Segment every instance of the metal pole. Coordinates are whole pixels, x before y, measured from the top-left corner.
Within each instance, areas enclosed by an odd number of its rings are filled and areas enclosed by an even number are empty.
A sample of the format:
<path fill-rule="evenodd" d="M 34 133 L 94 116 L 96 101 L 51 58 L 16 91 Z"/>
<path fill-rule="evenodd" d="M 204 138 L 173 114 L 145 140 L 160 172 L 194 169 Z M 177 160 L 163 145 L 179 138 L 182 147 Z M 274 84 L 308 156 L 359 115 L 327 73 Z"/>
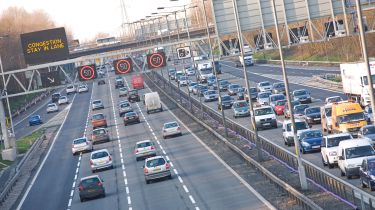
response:
<path fill-rule="evenodd" d="M 210 49 L 211 58 L 212 62 L 212 65 L 215 77 L 216 77 L 216 84 L 218 88 L 219 102 L 220 104 L 222 100 L 221 95 L 219 83 L 216 69 L 215 65 L 215 61 L 213 52 L 212 45 L 210 37 L 210 33 L 208 23 L 206 11 L 204 0 L 202 0 L 204 13 L 205 21 L 207 32 Z M 228 137 L 228 130 L 226 125 L 225 114 L 223 107 L 221 105 L 221 111 L 223 124 L 225 131 L 225 136 Z"/>
<path fill-rule="evenodd" d="M 347 15 L 346 11 L 345 4 L 344 0 L 342 0 L 342 5 L 344 17 L 345 27 L 347 36 L 351 35 L 350 34 L 348 23 Z"/>
<path fill-rule="evenodd" d="M 253 132 L 254 132 L 257 151 L 258 159 L 259 161 L 263 161 L 262 147 L 262 142 L 259 138 L 258 132 L 256 124 L 253 106 L 251 97 L 250 92 L 250 88 L 248 76 L 245 64 L 243 66 L 243 70 L 244 78 L 246 83 L 246 87 L 248 91 L 249 101 L 249 107 L 250 111 L 252 128 Z M 243 48 L 244 46 L 242 34 L 241 27 L 239 20 L 239 17 L 237 4 L 236 0 L 232 0 L 234 11 L 236 23 L 238 37 L 240 44 L 240 54 L 244 62 L 244 52 Z"/>
<path fill-rule="evenodd" d="M 1 128 L 4 144 L 4 149 L 10 149 L 11 145 L 11 142 L 9 141 L 9 137 L 7 128 L 6 127 L 5 112 L 3 102 L 3 92 L 1 92 L 0 99 L 0 120 Z"/>
<path fill-rule="evenodd" d="M 160 34 L 161 41 L 162 45 L 164 43 L 163 38 L 162 29 L 160 21 L 160 18 L 158 18 L 158 26 Z"/>
<path fill-rule="evenodd" d="M 191 50 L 192 45 L 189 29 L 188 22 L 187 22 L 186 5 L 184 5 L 184 13 L 186 26 L 187 32 L 190 48 L 190 53 L 191 65 L 192 63 L 195 67 L 194 62 L 194 60 L 192 56 L 191 57 L 191 53 L 192 49 Z M 190 110 L 192 110 L 191 96 L 190 93 L 188 86 L 189 88 L 189 83 L 187 86 L 188 97 L 190 106 Z"/>
<path fill-rule="evenodd" d="M 178 43 L 180 41 L 180 37 L 179 26 L 177 18 L 177 11 L 174 12 L 175 17 L 175 21 L 176 25 L 178 38 Z"/>
<path fill-rule="evenodd" d="M 283 55 L 278 24 L 277 14 L 276 11 L 275 0 L 272 0 L 273 15 L 275 24 L 276 35 L 277 37 L 278 46 L 280 57 L 282 67 L 283 77 L 288 105 L 290 112 L 291 112 L 290 117 L 292 125 L 294 136 L 294 141 L 295 147 L 298 163 L 298 169 L 300 182 L 302 190 L 307 190 L 308 187 L 306 177 L 305 169 L 302 163 L 301 154 L 300 156 L 299 149 L 299 143 L 297 137 L 297 132 L 295 122 L 294 115 L 292 107 L 291 99 L 289 91 L 289 85 Z"/>
<path fill-rule="evenodd" d="M 366 68 L 367 73 L 368 87 L 370 93 L 371 107 L 373 109 L 371 110 L 375 110 L 375 102 L 373 86 L 373 82 L 370 68 L 369 63 L 368 55 L 367 50 L 367 46 L 365 34 L 363 27 L 363 24 L 361 6 L 359 0 L 356 0 L 357 13 L 358 17 L 358 26 L 360 35 L 362 51 L 364 61 Z M 372 112 L 373 116 L 375 116 L 375 115 L 374 111 Z"/>

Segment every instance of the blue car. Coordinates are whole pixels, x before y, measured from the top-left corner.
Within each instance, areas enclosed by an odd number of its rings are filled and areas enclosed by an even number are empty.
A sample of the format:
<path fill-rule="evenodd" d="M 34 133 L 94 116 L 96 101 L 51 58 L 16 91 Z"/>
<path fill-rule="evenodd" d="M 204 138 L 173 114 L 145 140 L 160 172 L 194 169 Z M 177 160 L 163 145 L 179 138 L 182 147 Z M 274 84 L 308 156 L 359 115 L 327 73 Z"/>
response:
<path fill-rule="evenodd" d="M 299 137 L 300 149 L 300 150 L 304 155 L 306 152 L 319 151 L 320 151 L 321 147 L 321 144 L 323 137 L 322 131 L 313 129 L 314 130 L 307 130 L 301 133 Z"/>
<path fill-rule="evenodd" d="M 43 123 L 41 118 L 40 115 L 35 115 L 29 118 L 29 126 L 38 125 Z"/>

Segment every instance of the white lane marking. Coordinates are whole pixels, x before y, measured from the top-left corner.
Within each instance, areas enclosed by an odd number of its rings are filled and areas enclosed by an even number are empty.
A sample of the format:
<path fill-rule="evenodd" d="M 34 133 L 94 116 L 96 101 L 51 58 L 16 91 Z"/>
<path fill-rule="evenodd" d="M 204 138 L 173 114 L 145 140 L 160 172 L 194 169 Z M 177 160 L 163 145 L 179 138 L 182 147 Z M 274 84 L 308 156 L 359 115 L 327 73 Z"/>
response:
<path fill-rule="evenodd" d="M 187 187 L 185 186 L 187 185 L 183 185 L 183 187 L 186 193 L 189 193 L 189 191 Z"/>
<path fill-rule="evenodd" d="M 167 154 L 166 157 L 167 161 L 171 161 L 170 160 Z"/>
<path fill-rule="evenodd" d="M 195 204 L 196 203 L 192 195 L 189 195 L 189 197 L 192 203 Z"/>
<path fill-rule="evenodd" d="M 71 190 L 70 197 L 72 197 L 74 192 L 74 190 Z"/>
<path fill-rule="evenodd" d="M 70 207 L 72 202 L 72 198 L 70 198 L 68 204 L 69 208 Z"/>
<path fill-rule="evenodd" d="M 177 169 L 173 169 L 174 172 L 177 176 L 178 174 L 178 173 Z"/>
<path fill-rule="evenodd" d="M 75 180 L 72 185 L 72 188 L 75 188 L 76 182 Z"/>
<path fill-rule="evenodd" d="M 200 208 L 198 207 L 194 208 L 197 210 L 200 210 Z"/>
<path fill-rule="evenodd" d="M 65 123 L 68 115 L 69 115 L 71 109 L 69 109 L 66 115 L 63 120 L 61 125 L 56 134 L 45 157 L 44 158 L 37 171 L 24 194 L 20 202 L 17 207 L 17 210 L 20 210 L 29 193 L 37 178 L 41 170 L 50 154 L 53 147 L 55 143 L 57 138 L 58 138 L 63 126 L 64 126 Z M 75 94 L 74 96 L 71 103 L 72 105 L 73 103 L 75 98 Z"/>
<path fill-rule="evenodd" d="M 178 177 L 179 181 L 182 185 L 183 181 L 182 179 L 179 175 Z"/>
<path fill-rule="evenodd" d="M 165 156 L 166 154 L 166 153 L 163 149 L 162 151 Z"/>

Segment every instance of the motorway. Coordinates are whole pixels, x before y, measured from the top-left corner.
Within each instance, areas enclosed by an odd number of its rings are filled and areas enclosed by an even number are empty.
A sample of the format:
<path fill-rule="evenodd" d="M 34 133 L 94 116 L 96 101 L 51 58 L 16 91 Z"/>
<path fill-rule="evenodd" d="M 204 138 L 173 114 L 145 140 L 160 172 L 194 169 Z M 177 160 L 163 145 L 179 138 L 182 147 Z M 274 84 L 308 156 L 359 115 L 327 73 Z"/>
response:
<path fill-rule="evenodd" d="M 197 137 L 191 134 L 186 126 L 182 126 L 183 136 L 162 140 L 161 131 L 163 123 L 176 120 L 172 113 L 168 111 L 166 107 L 165 111 L 148 115 L 142 103 L 132 103 L 133 109 L 137 111 L 141 118 L 141 123 L 125 127 L 119 117 L 117 106 L 118 102 L 125 99 L 119 97 L 113 83 L 114 74 L 110 76 L 105 85 L 99 86 L 95 83 L 89 83 L 90 92 L 75 95 L 69 112 L 53 142 L 50 149 L 27 190 L 19 205 L 18 209 L 120 209 L 272 209 L 273 207 L 260 196 L 256 196 L 198 141 Z M 80 203 L 77 185 L 81 177 L 92 175 L 89 164 L 89 153 L 73 156 L 71 152 L 71 143 L 73 139 L 83 136 L 90 138 L 92 129 L 90 119 L 93 113 L 104 113 L 109 124 L 108 129 L 111 136 L 111 142 L 95 145 L 93 149 L 107 148 L 112 155 L 115 167 L 111 169 L 97 172 L 103 179 L 107 197 Z M 135 142 L 147 139 L 154 141 L 158 148 L 158 154 L 163 155 L 170 160 L 173 170 L 172 180 L 163 180 L 147 185 L 143 176 L 142 161 L 136 161 L 133 153 Z M 90 111 L 90 102 L 95 99 L 100 99 L 104 102 L 105 110 Z M 140 90 L 140 95 L 149 90 Z M 129 84 L 130 76 L 125 78 Z"/>
<path fill-rule="evenodd" d="M 326 97 L 338 95 L 345 99 L 348 97 L 338 91 L 333 91 L 318 87 L 303 85 L 304 81 L 311 80 L 311 74 L 315 75 L 320 74 L 322 70 L 304 69 L 300 69 L 288 68 L 288 76 L 294 79 L 290 79 L 290 91 L 298 89 L 305 89 L 310 90 L 313 101 L 309 106 L 322 106 Z M 280 67 L 266 67 L 256 65 L 253 67 L 247 67 L 248 73 L 248 77 L 250 81 L 250 86 L 255 87 L 257 82 L 265 81 L 269 81 L 272 83 L 281 81 L 281 76 L 282 72 Z M 339 169 L 337 167 L 333 169 L 329 169 L 323 166 L 320 152 L 316 152 L 314 153 L 302 154 L 302 158 L 311 163 L 325 170 L 333 175 L 350 183 L 359 188 L 361 188 L 359 178 L 349 179 L 345 177 L 341 177 Z M 282 138 L 282 132 L 281 128 L 284 120 L 284 116 L 277 116 L 278 122 L 278 129 L 268 129 L 259 131 L 260 136 L 272 142 L 289 150 L 290 152 L 295 153 L 294 146 L 290 147 L 286 146 Z M 218 76 L 221 79 L 227 79 L 230 83 L 239 84 L 245 87 L 244 77 L 242 68 L 236 68 L 234 63 L 229 63 L 227 62 L 222 65 L 222 74 Z M 225 112 L 225 116 L 230 119 L 245 127 L 250 127 L 250 118 L 248 117 L 234 119 L 232 109 L 227 109 Z M 204 102 L 204 104 L 221 115 L 221 113 L 217 108 L 217 102 Z M 273 72 L 272 76 L 264 76 L 259 72 L 263 73 L 267 71 L 271 71 Z M 313 125 L 312 129 L 321 129 L 321 124 L 317 125 Z M 363 190 L 375 196 L 375 193 L 366 188 Z M 190 95 L 199 101 L 199 97 L 192 94 Z M 187 88 L 183 86 L 182 90 L 187 93 Z M 191 77 L 192 80 L 196 81 L 196 77 Z M 173 85 L 177 86 L 176 82 L 172 81 Z M 167 75 L 165 72 L 164 76 L 167 80 Z M 225 91 L 222 95 L 226 95 Z"/>

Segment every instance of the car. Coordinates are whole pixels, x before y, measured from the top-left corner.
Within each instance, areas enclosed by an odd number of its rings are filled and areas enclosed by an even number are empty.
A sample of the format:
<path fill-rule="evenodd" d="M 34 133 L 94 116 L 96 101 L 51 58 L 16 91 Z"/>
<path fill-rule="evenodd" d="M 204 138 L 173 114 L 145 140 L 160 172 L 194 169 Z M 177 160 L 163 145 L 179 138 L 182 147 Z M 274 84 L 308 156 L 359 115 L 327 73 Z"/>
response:
<path fill-rule="evenodd" d="M 284 120 L 283 123 L 282 128 L 284 144 L 288 146 L 290 146 L 294 145 L 294 134 L 291 120 Z M 295 119 L 295 124 L 297 132 L 297 138 L 298 138 L 301 132 L 305 131 L 310 129 L 310 127 L 304 119 Z"/>
<path fill-rule="evenodd" d="M 250 97 L 252 101 L 257 100 L 258 95 L 258 91 L 256 87 L 250 87 Z M 247 90 L 245 90 L 245 100 L 249 102 L 249 96 Z"/>
<path fill-rule="evenodd" d="M 106 129 L 107 125 L 107 122 L 104 114 L 102 113 L 97 113 L 99 114 L 95 114 L 92 116 L 92 120 L 91 122 L 94 130 L 95 129 L 101 127 L 105 127 Z"/>
<path fill-rule="evenodd" d="M 130 112 L 134 111 L 132 107 L 130 102 L 126 101 L 119 104 L 119 116 L 122 117 L 127 113 Z"/>
<path fill-rule="evenodd" d="M 204 102 L 215 101 L 217 101 L 219 96 L 220 95 L 216 92 L 218 91 L 213 90 L 208 90 L 204 92 L 203 96 L 204 98 Z"/>
<path fill-rule="evenodd" d="M 156 148 L 154 144 L 151 140 L 145 140 L 141 141 L 137 141 L 135 146 L 134 153 L 136 157 L 136 161 L 138 161 L 145 158 L 152 157 L 156 156 L 157 153 Z"/>
<path fill-rule="evenodd" d="M 343 101 L 342 97 L 340 96 L 330 96 L 332 97 L 327 97 L 325 100 L 325 104 L 334 103 L 335 102 L 339 102 Z"/>
<path fill-rule="evenodd" d="M 375 189 L 375 158 L 371 157 L 372 158 L 367 158 L 363 159 L 362 163 L 360 167 L 359 172 L 360 180 L 362 188 L 368 187 L 371 190 L 369 191 L 374 191 Z"/>
<path fill-rule="evenodd" d="M 364 138 L 368 139 L 371 145 L 375 146 L 375 125 L 371 124 L 372 125 L 367 125 L 360 128 L 358 135 L 359 138 Z"/>
<path fill-rule="evenodd" d="M 198 85 L 197 92 L 196 94 L 200 97 L 203 97 L 204 92 L 208 91 L 208 86 L 206 85 L 200 85 L 199 87 Z"/>
<path fill-rule="evenodd" d="M 98 85 L 102 85 L 106 84 L 105 80 L 103 79 L 99 79 L 97 83 Z"/>
<path fill-rule="evenodd" d="M 240 85 L 236 84 L 230 84 L 228 87 L 228 95 L 233 96 L 237 94 L 240 88 L 242 88 Z"/>
<path fill-rule="evenodd" d="M 176 121 L 174 121 L 170 122 L 164 123 L 162 130 L 162 134 L 164 140 L 165 139 L 168 137 L 173 136 L 179 135 L 177 136 L 182 136 L 182 134 L 181 129 L 179 125 Z"/>
<path fill-rule="evenodd" d="M 185 76 L 184 75 L 183 71 L 179 70 L 178 69 L 175 73 L 175 75 L 174 79 L 177 83 L 179 81 L 179 77 L 181 76 Z"/>
<path fill-rule="evenodd" d="M 207 86 L 212 87 L 213 87 L 213 86 L 216 82 L 216 76 L 212 75 L 213 76 L 209 76 L 207 79 Z"/>
<path fill-rule="evenodd" d="M 221 101 L 219 97 L 218 107 L 218 110 L 221 110 L 222 108 L 225 109 L 230 109 L 232 106 L 234 102 L 233 98 L 231 96 L 227 95 L 223 95 L 222 97 L 221 95 Z"/>
<path fill-rule="evenodd" d="M 195 74 L 195 70 L 191 67 L 187 67 L 189 68 L 185 68 L 185 74 L 188 76 L 194 76 Z"/>
<path fill-rule="evenodd" d="M 271 91 L 272 89 L 272 84 L 268 81 L 263 81 L 265 82 L 261 82 L 257 84 L 257 90 L 260 92 Z"/>
<path fill-rule="evenodd" d="M 294 113 L 294 117 L 297 118 L 302 117 L 300 118 L 305 118 L 305 111 L 308 107 L 309 109 L 309 105 L 305 104 L 302 104 L 294 106 L 293 113 Z"/>
<path fill-rule="evenodd" d="M 178 80 L 178 82 L 179 86 L 184 87 L 182 86 L 187 86 L 188 84 L 189 77 L 187 76 L 180 76 Z"/>
<path fill-rule="evenodd" d="M 169 77 L 171 80 L 175 80 L 175 77 L 176 69 L 169 69 L 168 72 Z"/>
<path fill-rule="evenodd" d="M 93 100 L 92 103 L 92 110 L 94 111 L 95 110 L 104 109 L 104 106 L 101 100 Z"/>
<path fill-rule="evenodd" d="M 119 97 L 126 97 L 128 94 L 128 89 L 126 87 L 122 87 L 120 88 L 119 89 Z"/>
<path fill-rule="evenodd" d="M 76 93 L 76 89 L 74 85 L 68 85 L 66 88 L 66 93 L 67 95 Z"/>
<path fill-rule="evenodd" d="M 220 91 L 227 91 L 229 86 L 231 83 L 229 81 L 225 80 L 222 80 L 218 82 L 219 83 L 219 87 Z M 215 90 L 219 89 L 217 87 L 217 83 L 215 83 L 213 85 L 213 89 Z"/>
<path fill-rule="evenodd" d="M 80 152 L 89 152 L 93 151 L 93 146 L 92 142 L 87 139 L 86 137 L 81 137 L 83 138 L 78 138 L 73 140 L 72 143 L 72 154 L 75 155 Z"/>
<path fill-rule="evenodd" d="M 273 94 L 269 96 L 269 104 L 275 111 L 276 101 L 282 100 L 285 100 L 286 99 L 284 95 L 282 94 Z"/>
<path fill-rule="evenodd" d="M 291 113 L 289 107 L 288 108 L 288 103 L 286 103 L 284 109 L 284 116 L 286 119 L 290 118 Z M 293 101 L 291 102 L 292 108 L 293 110 L 294 108 L 294 107 L 301 104 L 299 101 Z"/>
<path fill-rule="evenodd" d="M 129 112 L 127 112 L 124 116 L 123 118 L 124 126 L 126 126 L 130 124 L 136 123 L 140 123 L 140 119 L 137 113 L 133 111 Z"/>
<path fill-rule="evenodd" d="M 69 104 L 69 100 L 67 96 L 60 96 L 59 100 L 58 101 L 58 105 Z"/>
<path fill-rule="evenodd" d="M 338 158 L 337 157 L 337 149 L 340 142 L 340 141 L 353 139 L 353 138 L 350 133 L 340 133 L 336 134 L 332 134 L 325 136 L 323 136 L 321 147 L 321 153 L 323 166 L 327 166 L 327 164 L 329 168 L 334 168 L 335 165 L 337 165 Z"/>
<path fill-rule="evenodd" d="M 154 156 L 156 157 L 147 158 L 144 162 L 144 167 L 143 165 L 144 171 L 144 175 L 146 183 L 147 184 L 149 184 L 151 180 L 159 179 L 162 178 L 167 177 L 168 179 L 172 179 L 171 168 L 169 161 L 168 161 L 162 156 Z"/>
<path fill-rule="evenodd" d="M 113 169 L 113 166 L 112 157 L 108 150 L 106 149 L 100 149 L 102 150 L 98 150 L 91 152 L 90 157 L 90 166 L 92 173 L 95 173 L 97 170 L 110 168 Z"/>
<path fill-rule="evenodd" d="M 53 103 L 57 103 L 59 99 L 61 96 L 61 94 L 59 93 L 53 93 L 51 97 L 51 102 Z"/>
<path fill-rule="evenodd" d="M 32 126 L 42 124 L 43 122 L 40 115 L 34 115 L 30 117 L 29 120 L 29 126 Z"/>
<path fill-rule="evenodd" d="M 107 142 L 111 141 L 110 140 L 110 136 L 108 130 L 104 128 L 96 128 L 98 129 L 94 129 L 92 132 L 91 138 L 93 146 L 94 145 L 98 143 Z"/>
<path fill-rule="evenodd" d="M 370 124 L 371 124 L 373 121 L 374 123 L 372 109 L 370 106 L 365 106 L 364 111 L 365 117 L 366 115 L 367 123 Z"/>
<path fill-rule="evenodd" d="M 321 116 L 320 107 L 307 107 L 304 112 L 305 120 L 306 120 L 308 124 L 320 124 L 321 122 Z"/>
<path fill-rule="evenodd" d="M 285 84 L 282 82 L 277 82 L 273 84 L 272 89 L 272 93 L 275 94 L 281 94 L 285 95 L 286 93 L 285 88 Z"/>
<path fill-rule="evenodd" d="M 51 103 L 47 105 L 47 111 L 46 109 L 47 113 L 47 114 L 53 112 L 58 112 L 59 110 L 58 105 L 54 103 Z"/>
<path fill-rule="evenodd" d="M 120 88 L 125 87 L 124 80 L 122 77 L 116 77 L 115 80 L 115 89 L 116 89 Z"/>
<path fill-rule="evenodd" d="M 103 182 L 104 183 L 103 179 L 98 175 L 94 175 L 92 176 L 88 176 L 81 178 L 79 183 L 78 185 L 80 201 L 83 202 L 87 199 L 96 198 L 96 197 L 100 197 L 104 198 L 106 195 L 104 186 Z"/>
<path fill-rule="evenodd" d="M 283 115 L 284 113 L 285 105 L 287 104 L 287 100 L 285 99 L 283 100 L 279 100 L 275 102 L 274 110 L 277 116 L 278 115 Z"/>
<path fill-rule="evenodd" d="M 277 128 L 277 121 L 276 116 L 272 108 L 273 107 L 267 106 L 262 106 L 264 107 L 260 107 L 254 108 L 254 114 L 256 125 L 257 130 L 268 128 Z"/>
<path fill-rule="evenodd" d="M 83 84 L 82 84 L 78 86 L 78 93 L 81 93 L 88 92 L 89 89 L 88 89 L 87 85 Z"/>
<path fill-rule="evenodd" d="M 140 97 L 138 91 L 139 90 L 134 89 L 132 90 L 130 90 L 128 94 L 128 101 L 131 102 L 140 102 Z"/>
<path fill-rule="evenodd" d="M 250 115 L 249 105 L 248 102 L 245 100 L 239 100 L 241 101 L 236 101 L 234 102 L 232 107 L 233 107 L 234 118 L 241 117 L 251 116 Z"/>
<path fill-rule="evenodd" d="M 195 95 L 197 95 L 200 89 L 204 89 L 205 91 L 209 89 L 208 88 L 206 85 L 200 84 L 198 84 L 192 87 L 192 93 Z"/>
<path fill-rule="evenodd" d="M 308 152 L 316 151 L 320 151 L 321 147 L 322 140 L 323 136 L 322 132 L 320 130 L 312 129 L 310 130 L 304 131 L 300 133 L 299 137 L 300 149 L 301 153 L 304 154 Z"/>
<path fill-rule="evenodd" d="M 265 91 L 267 92 L 259 92 L 257 98 L 258 103 L 261 105 L 269 105 L 269 97 L 272 93 L 269 91 Z"/>
<path fill-rule="evenodd" d="M 196 82 L 190 82 L 188 86 L 188 90 L 191 94 L 193 92 L 193 88 L 199 84 Z"/>
<path fill-rule="evenodd" d="M 298 89 L 300 90 L 296 90 L 292 92 L 292 96 L 293 100 L 297 100 L 298 101 L 301 103 L 312 103 L 312 99 L 309 91 L 308 91 L 304 89 Z"/>

